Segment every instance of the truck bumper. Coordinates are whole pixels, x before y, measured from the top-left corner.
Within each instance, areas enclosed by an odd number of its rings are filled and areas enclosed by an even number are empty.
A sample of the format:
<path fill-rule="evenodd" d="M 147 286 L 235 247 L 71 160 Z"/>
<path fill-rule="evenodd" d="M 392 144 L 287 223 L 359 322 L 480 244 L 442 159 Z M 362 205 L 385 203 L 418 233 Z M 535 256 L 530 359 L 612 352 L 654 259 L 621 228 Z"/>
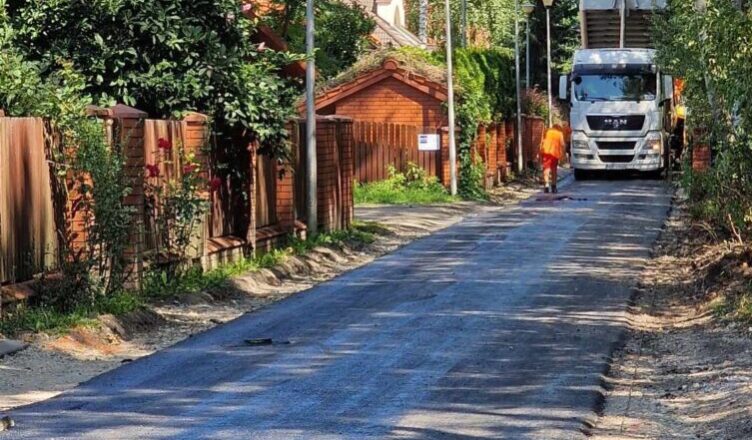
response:
<path fill-rule="evenodd" d="M 656 171 L 664 168 L 664 159 L 665 143 L 662 135 L 654 132 L 650 137 L 632 138 L 588 138 L 581 135 L 573 139 L 571 154 L 571 163 L 574 169 L 593 170 L 615 170 Z M 656 149 L 652 147 L 659 142 L 660 148 Z"/>

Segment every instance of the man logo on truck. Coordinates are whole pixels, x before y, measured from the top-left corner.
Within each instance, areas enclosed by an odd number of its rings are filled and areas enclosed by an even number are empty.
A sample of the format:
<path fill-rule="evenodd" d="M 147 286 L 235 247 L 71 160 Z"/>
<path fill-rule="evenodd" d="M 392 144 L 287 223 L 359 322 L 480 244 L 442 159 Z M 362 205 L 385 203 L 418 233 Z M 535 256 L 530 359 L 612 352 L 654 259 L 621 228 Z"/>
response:
<path fill-rule="evenodd" d="M 605 118 L 604 120 L 604 124 L 611 125 L 614 129 L 618 129 L 623 125 L 627 125 L 629 121 L 625 118 Z"/>

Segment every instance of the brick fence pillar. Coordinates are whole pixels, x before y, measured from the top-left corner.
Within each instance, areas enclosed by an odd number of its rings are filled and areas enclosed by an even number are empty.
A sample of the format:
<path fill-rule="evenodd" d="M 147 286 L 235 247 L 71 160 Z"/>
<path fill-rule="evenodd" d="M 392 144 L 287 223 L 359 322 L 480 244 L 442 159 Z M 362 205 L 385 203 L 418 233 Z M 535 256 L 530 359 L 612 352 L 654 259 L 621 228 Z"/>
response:
<path fill-rule="evenodd" d="M 506 147 L 507 143 L 506 128 L 506 122 L 503 122 L 496 125 L 495 129 L 496 133 L 494 149 L 495 147 L 496 165 L 497 165 L 496 174 L 497 184 L 500 184 L 506 180 L 507 164 L 508 161 Z"/>
<path fill-rule="evenodd" d="M 289 162 L 285 161 L 277 164 L 276 197 L 276 215 L 279 225 L 290 233 L 294 233 L 295 217 L 294 188 L 293 166 Z"/>
<path fill-rule="evenodd" d="M 707 141 L 707 130 L 703 128 L 696 128 L 693 132 L 692 161 L 692 170 L 702 172 L 709 169 L 711 165 L 712 155 L 710 146 Z"/>
<path fill-rule="evenodd" d="M 341 119 L 338 124 L 338 142 L 340 157 L 341 171 L 341 228 L 351 228 L 354 217 L 354 181 L 355 177 L 354 172 L 354 148 L 353 121 L 349 120 Z"/>
<path fill-rule="evenodd" d="M 249 201 L 249 211 L 248 225 L 245 240 L 248 248 L 251 254 L 255 254 L 256 248 L 256 211 L 257 205 L 256 201 L 257 181 L 257 177 L 256 172 L 257 168 L 258 144 L 255 142 L 251 142 L 247 147 L 248 154 L 250 155 L 249 166 L 249 179 L 248 192 L 250 200 Z"/>
<path fill-rule="evenodd" d="M 98 117 L 104 121 L 107 136 L 111 144 L 119 146 L 122 150 L 125 162 L 125 176 L 128 184 L 131 189 L 130 194 L 124 198 L 123 204 L 133 212 L 132 226 L 129 235 L 129 244 L 125 251 L 124 260 L 128 266 L 127 270 L 132 273 L 132 287 L 140 287 L 143 274 L 143 254 L 145 245 L 144 222 L 145 209 L 144 190 L 145 155 L 144 148 L 144 120 L 148 117 L 147 113 L 125 105 L 119 104 L 109 108 L 102 108 L 91 106 L 87 108 L 87 114 Z"/>

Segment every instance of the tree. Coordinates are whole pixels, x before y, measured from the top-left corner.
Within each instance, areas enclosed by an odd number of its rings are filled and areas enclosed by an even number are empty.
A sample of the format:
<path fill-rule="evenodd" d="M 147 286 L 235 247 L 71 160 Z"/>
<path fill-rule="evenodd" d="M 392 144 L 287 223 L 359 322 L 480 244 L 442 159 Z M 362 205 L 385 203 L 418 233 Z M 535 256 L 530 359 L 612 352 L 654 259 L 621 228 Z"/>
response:
<path fill-rule="evenodd" d="M 15 30 L 14 44 L 28 59 L 39 63 L 46 77 L 58 70 L 60 60 L 67 60 L 84 76 L 87 92 L 99 103 L 105 105 L 121 102 L 140 108 L 155 117 L 174 116 L 190 110 L 206 113 L 220 126 L 246 130 L 263 143 L 282 146 L 285 133 L 284 125 L 292 110 L 296 92 L 276 72 L 292 60 L 289 55 L 260 48 L 252 44 L 253 23 L 242 15 L 240 2 L 234 0 L 8 0 L 7 5 L 11 25 Z"/>
<path fill-rule="evenodd" d="M 316 36 L 316 68 L 326 78 L 332 77 L 352 65 L 369 45 L 368 38 L 374 29 L 375 23 L 359 4 L 350 4 L 337 0 L 322 0 L 315 3 Z M 305 53 L 305 2 L 301 0 L 287 0 L 280 3 L 264 18 L 289 44 L 291 50 L 298 53 Z"/>
<path fill-rule="evenodd" d="M 514 0 L 467 0 L 467 41 L 469 46 L 501 48 L 513 46 L 513 32 Z M 425 1 L 427 5 L 426 20 L 426 32 L 429 42 L 440 44 L 445 38 L 445 13 L 443 0 L 410 0 L 405 3 L 408 29 L 420 36 L 421 1 Z M 457 48 L 462 38 L 460 34 L 461 6 L 463 0 L 450 0 L 450 7 L 452 18 L 452 30 Z"/>
<path fill-rule="evenodd" d="M 656 17 L 653 33 L 657 49 L 657 61 L 662 71 L 684 79 L 685 85 L 682 95 L 689 112 L 687 122 L 691 133 L 698 128 L 694 141 L 708 143 L 713 147 L 713 169 L 703 173 L 687 172 L 684 181 L 692 202 L 692 212 L 697 216 L 727 230 L 737 238 L 744 240 L 752 237 L 752 143 L 752 87 L 749 80 L 752 75 L 752 17 L 742 4 L 733 0 L 706 0 L 702 2 L 688 2 L 680 0 L 669 0 L 666 12 Z"/>
<path fill-rule="evenodd" d="M 555 0 L 551 10 L 552 68 L 553 73 L 565 73 L 571 70 L 574 52 L 580 45 L 579 0 Z M 531 55 L 532 83 L 537 84 L 547 85 L 547 49 L 546 12 L 541 0 L 537 0 L 536 9 L 530 18 L 531 28 Z"/>

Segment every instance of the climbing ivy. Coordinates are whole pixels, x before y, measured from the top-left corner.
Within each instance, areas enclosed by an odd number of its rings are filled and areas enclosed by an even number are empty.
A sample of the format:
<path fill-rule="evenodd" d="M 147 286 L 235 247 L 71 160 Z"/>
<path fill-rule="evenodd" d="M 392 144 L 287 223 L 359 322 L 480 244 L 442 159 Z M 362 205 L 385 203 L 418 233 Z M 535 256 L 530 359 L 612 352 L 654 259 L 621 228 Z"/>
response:
<path fill-rule="evenodd" d="M 515 101 L 514 62 L 513 55 L 508 51 L 481 49 L 460 49 L 455 52 L 455 80 L 461 91 L 458 95 L 457 113 L 457 124 L 460 129 L 457 145 L 460 168 L 460 176 L 458 190 L 460 195 L 465 198 L 474 199 L 486 197 L 483 187 L 483 167 L 472 157 L 471 148 L 476 139 L 479 125 L 503 120 L 514 114 Z"/>

